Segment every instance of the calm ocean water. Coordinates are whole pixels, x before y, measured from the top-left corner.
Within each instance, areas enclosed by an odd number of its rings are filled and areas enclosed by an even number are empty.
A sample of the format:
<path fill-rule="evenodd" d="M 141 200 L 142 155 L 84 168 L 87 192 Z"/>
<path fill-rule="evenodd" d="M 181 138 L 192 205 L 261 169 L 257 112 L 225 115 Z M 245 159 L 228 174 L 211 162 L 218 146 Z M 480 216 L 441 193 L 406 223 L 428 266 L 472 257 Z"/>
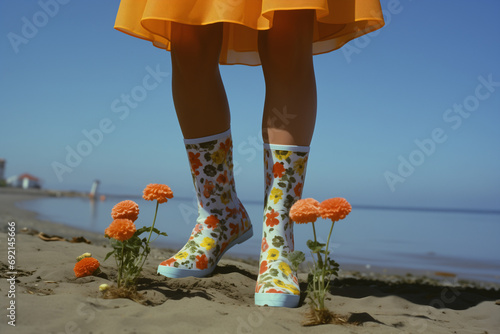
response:
<path fill-rule="evenodd" d="M 460 278 L 500 282 L 500 213 L 473 213 L 461 212 L 359 207 L 353 206 L 353 211 L 346 219 L 335 224 L 330 247 L 337 262 L 342 264 L 366 265 L 387 268 L 396 268 L 452 272 Z M 22 202 L 18 206 L 38 213 L 41 219 L 58 222 L 86 230 L 102 233 L 112 220 L 110 213 L 113 206 L 121 200 L 128 199 L 136 201 L 140 207 L 140 214 L 136 224 L 140 227 L 151 224 L 154 216 L 155 204 L 141 198 L 109 196 L 105 201 L 91 201 L 85 198 L 44 198 Z M 159 208 L 156 226 L 169 235 L 154 241 L 157 246 L 176 248 L 182 246 L 189 236 L 194 225 L 197 210 L 194 199 L 174 198 Z M 254 237 L 243 244 L 233 247 L 228 254 L 258 258 L 260 248 L 262 229 L 262 203 L 243 201 L 254 225 Z M 310 224 L 295 226 L 295 242 L 296 248 L 308 254 L 305 244 L 308 239 L 312 239 L 312 229 Z M 330 224 L 320 219 L 316 225 L 320 241 L 326 242 Z"/>

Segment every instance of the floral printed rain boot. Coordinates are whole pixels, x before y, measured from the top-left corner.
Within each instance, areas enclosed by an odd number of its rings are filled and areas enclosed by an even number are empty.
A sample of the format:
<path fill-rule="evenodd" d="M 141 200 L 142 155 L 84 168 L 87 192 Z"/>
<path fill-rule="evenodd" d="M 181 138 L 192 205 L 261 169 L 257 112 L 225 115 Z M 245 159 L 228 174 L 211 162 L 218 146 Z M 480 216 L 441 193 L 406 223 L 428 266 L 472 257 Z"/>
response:
<path fill-rule="evenodd" d="M 221 257 L 229 248 L 245 241 L 253 235 L 251 224 L 245 209 L 237 197 L 233 175 L 232 148 L 232 143 L 230 130 L 223 133 L 207 137 L 192 139 L 185 139 L 185 144 L 189 159 L 194 184 L 197 195 L 199 217 L 188 241 L 183 248 L 172 257 L 162 262 L 158 268 L 158 273 L 168 277 L 175 278 L 192 276 L 203 277 L 212 273 Z"/>
<path fill-rule="evenodd" d="M 297 276 L 285 254 L 294 251 L 293 223 L 289 218 L 289 212 L 292 205 L 301 198 L 308 156 L 309 147 L 265 144 L 264 149 L 265 177 L 265 190 L 263 234 L 260 259 L 260 268 L 255 291 L 255 305 L 263 305 L 285 307 L 297 307 L 300 299 L 300 291 Z"/>

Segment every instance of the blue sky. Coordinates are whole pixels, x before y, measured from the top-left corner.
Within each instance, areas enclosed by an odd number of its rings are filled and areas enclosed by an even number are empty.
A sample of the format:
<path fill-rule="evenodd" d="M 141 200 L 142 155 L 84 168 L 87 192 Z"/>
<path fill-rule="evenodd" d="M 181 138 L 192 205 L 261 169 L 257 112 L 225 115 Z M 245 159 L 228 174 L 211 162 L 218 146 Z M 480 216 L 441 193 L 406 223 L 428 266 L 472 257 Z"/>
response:
<path fill-rule="evenodd" d="M 494 0 L 441 2 L 426 0 L 383 0 L 387 25 L 382 30 L 350 43 L 338 51 L 314 57 L 318 86 L 318 115 L 316 132 L 312 145 L 304 196 L 321 199 L 342 196 L 354 204 L 487 209 L 500 210 L 500 53 L 498 16 L 500 3 Z M 6 176 L 28 172 L 42 179 L 45 188 L 88 190 L 94 179 L 100 179 L 104 193 L 139 194 L 147 183 L 167 183 L 177 196 L 192 196 L 189 168 L 171 98 L 169 53 L 112 29 L 119 1 L 61 1 L 47 15 L 43 5 L 57 0 L 36 1 L 3 1 L 0 5 L 0 74 L 0 158 L 7 159 Z M 262 200 L 263 194 L 262 149 L 260 143 L 260 126 L 264 95 L 264 83 L 260 67 L 223 66 L 222 71 L 232 111 L 232 125 L 238 192 L 243 199 Z M 69 151 L 79 149 L 87 155 L 78 158 L 68 156 Z M 54 165 L 67 166 L 66 172 L 54 173 Z M 127 104 L 126 95 L 133 97 Z"/>

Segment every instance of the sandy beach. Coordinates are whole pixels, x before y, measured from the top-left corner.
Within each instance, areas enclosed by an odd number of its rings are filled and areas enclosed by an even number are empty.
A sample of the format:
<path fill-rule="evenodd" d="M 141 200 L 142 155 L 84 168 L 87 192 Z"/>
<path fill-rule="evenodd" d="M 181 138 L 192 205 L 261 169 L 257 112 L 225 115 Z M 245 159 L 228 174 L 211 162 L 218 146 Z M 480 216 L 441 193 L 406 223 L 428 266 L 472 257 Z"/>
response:
<path fill-rule="evenodd" d="M 342 270 L 340 277 L 333 282 L 327 305 L 331 311 L 346 318 L 345 324 L 333 324 L 305 327 L 301 324 L 309 308 L 303 293 L 301 305 L 296 309 L 255 307 L 253 298 L 258 266 L 256 262 L 234 259 L 223 259 L 212 276 L 205 278 L 168 279 L 155 274 L 157 263 L 172 254 L 172 250 L 152 249 L 137 290 L 144 296 L 141 303 L 127 299 L 102 299 L 98 288 L 101 283 L 112 284 L 117 271 L 113 259 L 102 262 L 109 249 L 106 239 L 101 235 L 46 221 L 38 220 L 36 214 L 16 207 L 16 202 L 40 196 L 54 196 L 55 193 L 11 191 L 0 189 L 0 242 L 3 254 L 0 261 L 1 275 L 0 287 L 2 299 L 1 333 L 173 333 L 478 333 L 500 333 L 500 284 L 482 284 L 474 282 L 458 282 L 445 276 L 437 277 L 424 276 L 420 273 L 363 271 Z M 102 274 L 76 279 L 73 270 L 75 258 L 88 251 L 101 262 Z M 7 222 L 15 222 L 15 274 L 10 274 L 7 258 Z M 64 237 L 64 241 L 43 241 L 38 232 Z M 72 237 L 83 237 L 92 243 L 71 243 Z M 306 273 L 300 273 L 301 290 L 305 291 Z"/>

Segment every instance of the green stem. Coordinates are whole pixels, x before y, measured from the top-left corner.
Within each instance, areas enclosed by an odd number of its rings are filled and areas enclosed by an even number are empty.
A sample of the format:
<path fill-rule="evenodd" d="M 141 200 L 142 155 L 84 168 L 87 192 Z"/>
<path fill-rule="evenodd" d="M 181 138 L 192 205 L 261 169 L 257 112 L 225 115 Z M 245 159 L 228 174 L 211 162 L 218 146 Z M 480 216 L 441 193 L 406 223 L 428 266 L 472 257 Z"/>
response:
<path fill-rule="evenodd" d="M 157 215 L 158 207 L 159 207 L 159 203 L 157 200 L 155 214 L 152 226 L 151 227 L 149 235 L 147 240 L 147 244 L 149 244 L 150 239 L 154 228 Z"/>
<path fill-rule="evenodd" d="M 327 283 L 325 287 L 325 271 L 327 266 L 329 267 L 330 265 L 328 259 L 328 252 L 329 244 L 334 225 L 334 221 L 332 221 L 332 223 L 327 241 L 325 253 L 325 260 L 324 265 L 322 269 L 321 278 L 321 299 L 320 303 L 321 305 L 321 309 L 324 309 L 324 301 L 326 290 L 329 286 L 329 282 Z"/>
<path fill-rule="evenodd" d="M 121 242 L 122 245 L 119 264 L 118 267 L 118 276 L 117 280 L 118 286 L 119 288 L 121 285 L 121 280 L 122 276 L 123 266 L 124 260 L 123 262 L 124 250 L 124 244 L 125 243 Z"/>
<path fill-rule="evenodd" d="M 328 255 L 328 251 L 329 243 L 333 229 L 334 225 L 335 222 L 333 220 L 332 223 L 331 227 L 327 241 L 326 248 L 325 260 L 326 260 Z"/>
<path fill-rule="evenodd" d="M 315 303 L 314 302 L 316 309 L 319 303 L 319 308 L 322 309 L 324 308 L 324 298 L 322 297 L 323 293 L 322 291 L 324 285 L 323 274 L 318 277 L 317 275 L 317 271 L 315 270 L 313 285 L 314 292 L 313 294 L 316 299 L 317 299 L 318 303 L 318 304 Z M 318 263 L 317 261 L 318 266 L 322 269 L 322 273 L 324 272 L 324 268 L 326 263 L 323 263 L 323 260 L 320 252 L 317 253 L 318 259 Z M 314 221 L 312 224 L 315 244 L 317 244 L 317 238 Z"/>
<path fill-rule="evenodd" d="M 156 208 L 154 217 L 152 225 L 150 229 L 149 234 L 147 239 L 146 244 L 137 262 L 138 267 L 138 271 L 137 275 L 140 272 L 146 260 L 146 258 L 143 259 L 144 255 L 144 254 L 148 248 L 148 247 L 153 230 L 155 225 L 159 204 L 158 200 L 156 203 Z"/>
<path fill-rule="evenodd" d="M 317 241 L 315 228 L 315 225 L 313 221 L 312 223 L 314 238 L 315 244 Z"/>
<path fill-rule="evenodd" d="M 314 239 L 315 244 L 317 244 L 317 238 L 316 234 L 315 225 L 313 221 L 312 223 Z M 319 252 L 318 255 L 318 262 L 319 266 L 323 267 L 322 257 L 321 259 Z"/>

